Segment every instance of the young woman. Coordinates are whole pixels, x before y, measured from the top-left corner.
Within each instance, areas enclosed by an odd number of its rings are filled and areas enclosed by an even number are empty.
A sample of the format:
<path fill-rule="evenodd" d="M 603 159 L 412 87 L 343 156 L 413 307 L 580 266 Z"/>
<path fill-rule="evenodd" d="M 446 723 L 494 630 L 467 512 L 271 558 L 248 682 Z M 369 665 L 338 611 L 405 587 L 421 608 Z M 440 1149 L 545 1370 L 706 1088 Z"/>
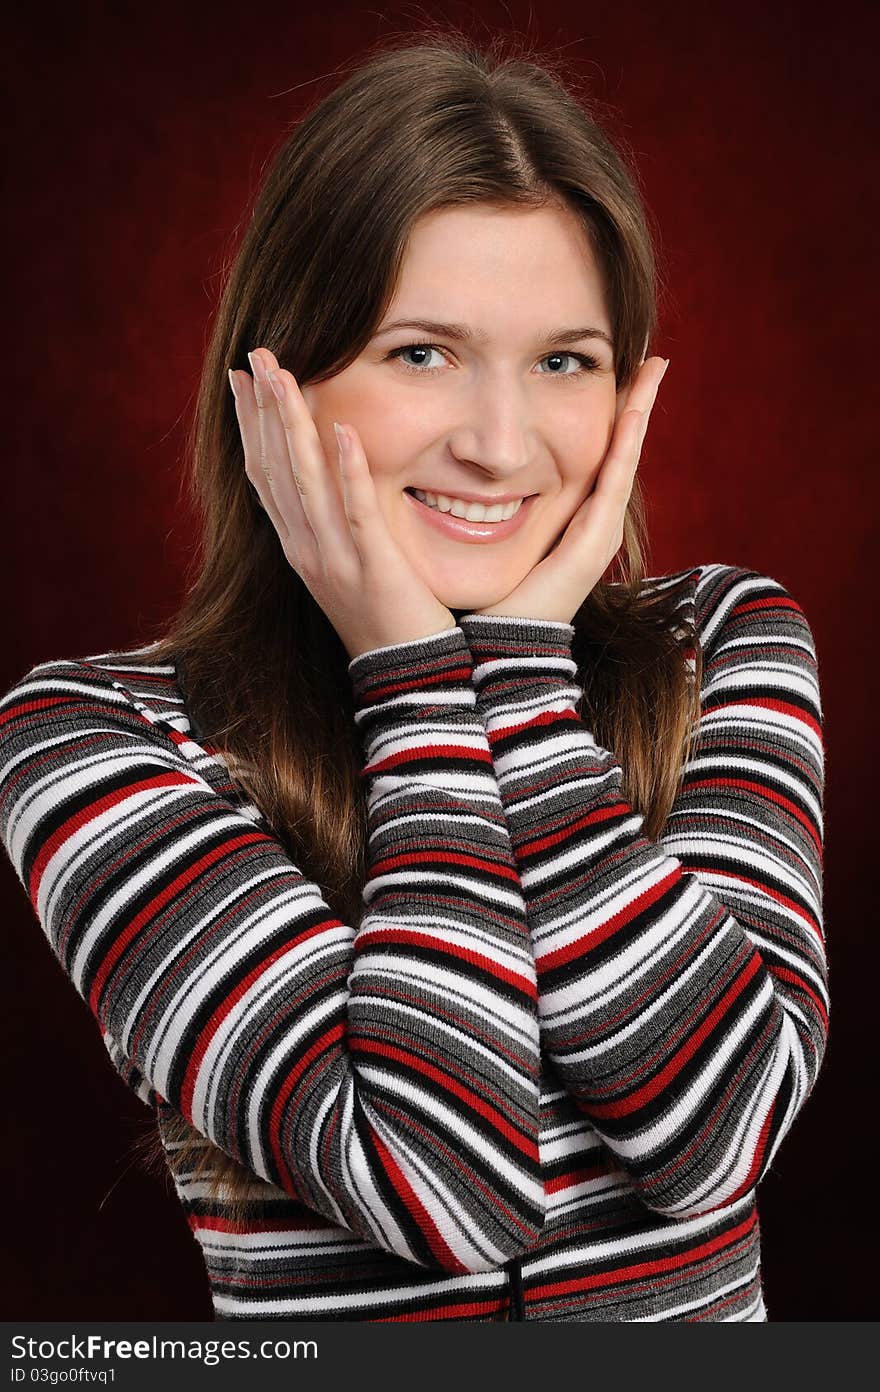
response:
<path fill-rule="evenodd" d="M 142 1099 L 207 1267 L 217 1317 L 351 1320 L 764 1321 L 756 1189 L 814 1084 L 824 1052 L 828 1017 L 821 911 L 823 747 L 815 642 L 801 607 L 780 583 L 744 566 L 707 562 L 648 580 L 637 464 L 666 360 L 653 354 L 655 273 L 644 211 L 624 161 L 552 64 L 445 33 L 388 45 L 354 71 L 294 129 L 269 171 L 227 282 L 205 364 L 191 455 L 204 544 L 197 575 L 170 630 L 149 646 L 38 664 L 0 702 L 0 833 L 55 954 L 95 1017 L 114 1063 Z"/>

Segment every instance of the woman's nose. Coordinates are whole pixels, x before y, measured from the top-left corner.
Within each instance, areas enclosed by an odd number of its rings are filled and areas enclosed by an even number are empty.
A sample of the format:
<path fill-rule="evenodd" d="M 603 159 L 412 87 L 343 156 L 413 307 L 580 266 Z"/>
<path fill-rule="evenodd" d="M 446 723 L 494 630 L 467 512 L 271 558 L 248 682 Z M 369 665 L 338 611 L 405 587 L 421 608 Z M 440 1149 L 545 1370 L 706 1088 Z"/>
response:
<path fill-rule="evenodd" d="M 497 412 L 481 414 L 476 407 L 474 418 L 469 423 L 460 425 L 450 434 L 450 447 L 457 458 L 467 462 L 499 479 L 507 479 L 528 469 L 533 452 L 527 428 L 509 415 L 502 417 Z"/>

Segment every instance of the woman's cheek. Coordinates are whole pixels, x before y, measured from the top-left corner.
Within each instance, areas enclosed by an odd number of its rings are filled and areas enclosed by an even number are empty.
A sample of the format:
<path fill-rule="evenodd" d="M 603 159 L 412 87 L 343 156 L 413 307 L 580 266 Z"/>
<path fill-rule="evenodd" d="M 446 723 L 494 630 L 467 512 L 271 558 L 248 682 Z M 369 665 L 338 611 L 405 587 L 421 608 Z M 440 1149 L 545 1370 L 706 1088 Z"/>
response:
<path fill-rule="evenodd" d="M 611 413 L 607 422 L 597 423 L 596 428 L 590 432 L 590 438 L 584 449 L 581 459 L 580 470 L 583 479 L 582 500 L 590 493 L 597 479 L 614 433 L 614 419 Z"/>
<path fill-rule="evenodd" d="M 601 445 L 597 444 L 588 453 L 586 459 L 582 456 L 576 471 L 573 471 L 573 484 L 570 495 L 571 503 L 568 516 L 568 520 L 589 495 L 596 483 L 600 470 L 604 450 Z"/>

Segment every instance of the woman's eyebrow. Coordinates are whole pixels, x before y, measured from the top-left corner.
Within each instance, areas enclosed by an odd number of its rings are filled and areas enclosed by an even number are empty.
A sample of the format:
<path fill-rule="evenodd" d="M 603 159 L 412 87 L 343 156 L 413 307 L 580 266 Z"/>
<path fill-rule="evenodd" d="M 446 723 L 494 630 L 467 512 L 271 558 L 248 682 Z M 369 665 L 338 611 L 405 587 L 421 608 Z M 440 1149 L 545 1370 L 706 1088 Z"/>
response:
<path fill-rule="evenodd" d="M 373 337 L 379 337 L 399 329 L 416 329 L 423 332 L 460 341 L 472 340 L 481 343 L 487 342 L 488 336 L 484 331 L 471 329 L 467 326 L 457 323 L 442 323 L 429 320 L 413 319 L 411 320 L 396 320 L 383 326 Z M 540 347 L 555 344 L 569 344 L 585 339 L 601 339 L 613 350 L 613 341 L 605 331 L 593 326 L 565 328 L 552 331 L 536 340 Z"/>

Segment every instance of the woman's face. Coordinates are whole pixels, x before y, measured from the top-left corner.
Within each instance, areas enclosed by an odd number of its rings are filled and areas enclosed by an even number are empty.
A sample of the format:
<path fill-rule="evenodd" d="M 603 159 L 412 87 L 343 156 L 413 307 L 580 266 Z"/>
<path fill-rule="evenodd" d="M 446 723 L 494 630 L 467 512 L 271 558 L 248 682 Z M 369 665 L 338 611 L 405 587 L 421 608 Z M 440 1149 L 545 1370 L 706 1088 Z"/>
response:
<path fill-rule="evenodd" d="M 302 388 L 329 460 L 335 460 L 334 420 L 353 424 L 363 444 L 383 517 L 412 566 L 442 603 L 458 614 L 501 601 L 549 552 L 594 484 L 618 411 L 610 322 L 599 268 L 578 219 L 566 209 L 504 210 L 477 205 L 429 213 L 414 225 L 396 294 L 375 335 L 352 364 L 329 380 Z M 451 513 L 430 509 L 406 491 L 414 488 L 455 501 L 529 498 L 511 523 L 448 520 Z M 465 337 L 442 326 L 460 326 Z"/>

